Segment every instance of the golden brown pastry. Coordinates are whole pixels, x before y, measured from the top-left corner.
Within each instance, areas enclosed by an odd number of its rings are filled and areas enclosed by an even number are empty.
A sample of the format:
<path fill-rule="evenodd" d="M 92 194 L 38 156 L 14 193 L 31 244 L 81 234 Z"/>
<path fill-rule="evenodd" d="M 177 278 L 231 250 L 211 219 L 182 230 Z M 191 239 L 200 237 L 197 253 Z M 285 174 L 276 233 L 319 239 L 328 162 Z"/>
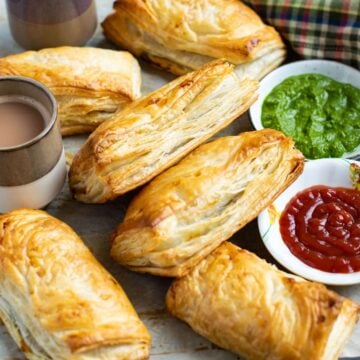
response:
<path fill-rule="evenodd" d="M 309 282 L 281 271 L 252 254 L 226 241 L 206 258 L 201 261 L 188 275 L 174 281 L 167 294 L 166 301 L 170 313 L 188 323 L 195 331 L 221 347 L 230 350 L 247 359 L 308 360 L 334 360 L 338 358 L 357 321 L 360 308 L 353 302 L 336 294 L 320 284 Z"/>
<path fill-rule="evenodd" d="M 205 65 L 199 70 L 180 77 L 135 102 L 98 127 L 75 157 L 70 172 L 70 185 L 76 199 L 84 202 L 103 203 L 129 191 L 149 181 L 227 125 L 248 109 L 257 97 L 257 82 L 253 80 L 240 81 L 233 72 L 233 66 L 226 62 L 219 60 Z"/>
<path fill-rule="evenodd" d="M 94 48 L 63 47 L 33 51 L 29 51 L 19 54 L 0 58 L 0 75 L 14 75 L 32 78 L 46 85 L 56 97 L 59 105 L 59 117 L 63 135 L 69 135 L 93 131 L 99 124 L 132 101 L 140 96 L 141 76 L 140 68 L 136 60 L 130 53 L 123 51 L 117 51 Z"/>
<path fill-rule="evenodd" d="M 69 226 L 41 211 L 22 209 L 0 216 L 0 317 L 10 333 L 27 358 L 33 360 L 129 360 L 148 359 L 151 338 L 149 334 L 137 315 L 123 290 L 115 280 L 97 261 L 81 240 Z"/>
<path fill-rule="evenodd" d="M 160 0 L 119 0 L 114 3 L 115 12 L 108 16 L 102 24 L 106 37 L 121 47 L 131 51 L 134 55 L 143 57 L 160 67 L 177 74 L 181 74 L 197 69 L 204 64 L 214 59 L 223 58 L 236 65 L 235 71 L 240 76 L 247 76 L 259 79 L 279 65 L 284 59 L 286 54 L 284 45 L 279 35 L 274 28 L 265 25 L 253 11 L 238 0 L 197 0 L 196 2 L 187 0 L 174 0 L 170 1 Z"/>
<path fill-rule="evenodd" d="M 238 136 L 224 137 L 199 147 L 179 163 L 156 178 L 138 194 L 130 204 L 123 222 L 113 236 L 111 254 L 114 259 L 132 270 L 165 276 L 183 276 L 187 271 L 218 246 L 253 219 L 265 208 L 288 186 L 301 174 L 304 162 L 302 154 L 293 147 L 293 141 L 276 130 L 268 129 L 244 133 Z"/>

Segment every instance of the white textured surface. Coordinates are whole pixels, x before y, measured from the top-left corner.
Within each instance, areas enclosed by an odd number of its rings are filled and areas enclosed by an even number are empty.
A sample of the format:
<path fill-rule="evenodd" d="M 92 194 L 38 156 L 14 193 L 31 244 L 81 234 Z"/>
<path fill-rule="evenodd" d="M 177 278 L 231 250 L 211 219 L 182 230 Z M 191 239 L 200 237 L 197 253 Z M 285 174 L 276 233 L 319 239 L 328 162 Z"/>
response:
<path fill-rule="evenodd" d="M 160 278 L 129 272 L 112 261 L 109 257 L 109 236 L 116 226 L 121 220 L 132 194 L 128 194 L 111 203 L 103 205 L 87 205 L 79 203 L 73 200 L 66 185 L 62 193 L 45 209 L 51 214 L 61 219 L 73 227 L 82 238 L 102 264 L 117 278 L 133 303 L 140 316 L 151 332 L 153 339 L 153 344 L 151 352 L 151 360 L 225 360 L 238 359 L 235 355 L 218 348 L 196 334 L 186 325 L 170 316 L 165 310 L 164 297 L 170 283 L 169 279 Z M 243 247 L 274 263 L 272 259 L 264 247 L 259 236 L 255 220 L 245 228 L 236 234 L 232 240 Z M 6 18 L 4 0 L 0 0 L 0 56 L 22 51 L 13 41 L 9 33 Z M 141 63 L 143 70 L 143 83 L 142 92 L 145 93 L 161 86 L 173 78 L 170 74 L 161 72 Z M 7 333 L 4 327 L 0 325 L 0 360 L 21 360 L 23 356 Z M 344 352 L 344 356 L 360 356 L 360 326 L 358 325 L 352 338 Z M 236 122 L 221 134 L 235 134 L 241 131 L 252 129 L 246 116 Z M 99 20 L 103 19 L 111 10 L 112 0 L 97 0 Z M 85 137 L 74 137 L 65 139 L 65 150 L 75 152 Z M 356 299 L 360 302 L 360 286 L 349 287 L 336 289 L 343 294 Z M 93 46 L 104 47 L 112 47 L 101 34 L 99 27 L 97 33 L 89 44 Z"/>

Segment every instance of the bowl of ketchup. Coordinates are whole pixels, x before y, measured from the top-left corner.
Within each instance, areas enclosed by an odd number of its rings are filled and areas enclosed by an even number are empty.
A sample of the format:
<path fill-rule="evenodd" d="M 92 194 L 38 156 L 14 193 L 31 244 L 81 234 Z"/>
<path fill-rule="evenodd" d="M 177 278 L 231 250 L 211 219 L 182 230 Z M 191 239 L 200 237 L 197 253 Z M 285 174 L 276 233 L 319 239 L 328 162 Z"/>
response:
<path fill-rule="evenodd" d="M 331 158 L 308 161 L 305 165 L 304 171 L 298 179 L 275 200 L 273 204 L 263 211 L 258 218 L 258 223 L 260 234 L 266 247 L 277 261 L 292 272 L 310 280 L 332 285 L 348 285 L 360 283 L 360 162 L 341 159 Z"/>

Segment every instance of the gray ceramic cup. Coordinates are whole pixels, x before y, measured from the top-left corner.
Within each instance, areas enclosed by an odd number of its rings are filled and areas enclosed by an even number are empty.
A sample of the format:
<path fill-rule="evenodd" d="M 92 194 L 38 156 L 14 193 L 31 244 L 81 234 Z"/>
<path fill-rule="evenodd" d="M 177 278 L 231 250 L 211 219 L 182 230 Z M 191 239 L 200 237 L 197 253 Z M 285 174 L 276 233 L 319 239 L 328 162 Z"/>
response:
<path fill-rule="evenodd" d="M 59 123 L 57 119 L 57 102 L 51 93 L 45 86 L 34 80 L 22 77 L 5 76 L 0 78 L 0 102 L 14 101 L 24 103 L 34 107 L 41 113 L 45 123 L 44 129 L 36 136 L 23 144 L 9 147 L 0 147 L 0 212 L 6 212 L 20 207 L 35 208 L 41 208 L 45 206 L 59 193 L 63 186 L 66 178 L 66 164 L 60 129 Z"/>
<path fill-rule="evenodd" d="M 67 45 L 74 46 L 82 46 L 89 40 L 96 30 L 97 24 L 97 20 L 95 0 L 6 0 L 8 17 L 11 33 L 18 44 L 27 49 L 37 49 Z"/>

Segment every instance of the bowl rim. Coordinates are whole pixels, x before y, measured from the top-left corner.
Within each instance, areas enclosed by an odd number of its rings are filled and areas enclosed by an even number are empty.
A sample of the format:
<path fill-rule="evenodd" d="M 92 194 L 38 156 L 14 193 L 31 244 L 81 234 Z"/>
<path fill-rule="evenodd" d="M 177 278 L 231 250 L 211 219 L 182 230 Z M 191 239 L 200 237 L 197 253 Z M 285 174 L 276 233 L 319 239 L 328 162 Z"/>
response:
<path fill-rule="evenodd" d="M 304 172 L 297 180 L 286 189 L 287 195 L 285 200 L 280 198 L 286 195 L 284 191 L 272 204 L 273 208 L 278 216 L 274 218 L 274 223 L 271 224 L 269 212 L 269 207 L 262 211 L 258 217 L 257 222 L 259 233 L 263 243 L 273 258 L 284 267 L 291 272 L 306 279 L 330 285 L 344 286 L 345 285 L 352 285 L 360 283 L 360 271 L 352 273 L 330 273 L 311 267 L 292 254 L 287 246 L 284 242 L 279 231 L 278 225 L 281 212 L 286 205 L 295 194 L 311 186 L 320 185 L 319 183 L 315 182 L 312 184 L 298 187 L 301 180 L 301 176 L 306 176 L 306 172 L 316 172 L 320 165 L 327 166 L 333 171 L 336 166 L 337 171 L 341 171 L 343 174 L 345 170 L 349 175 L 349 168 L 350 164 L 354 163 L 360 166 L 360 161 L 337 158 L 325 158 L 321 159 L 311 160 L 306 162 Z M 276 206 L 279 199 L 284 202 L 284 206 Z M 306 177 L 306 182 L 316 181 Z M 337 185 L 328 185 L 325 181 L 322 185 L 335 186 Z M 318 176 L 325 176 L 322 171 Z M 342 187 L 346 185 L 340 184 L 336 186 Z"/>
<path fill-rule="evenodd" d="M 268 73 L 260 82 L 259 91 L 259 95 L 256 101 L 249 107 L 249 117 L 251 125 L 255 130 L 260 130 L 264 128 L 261 122 L 261 110 L 262 104 L 267 95 L 278 85 L 287 78 L 298 75 L 298 73 L 291 73 L 305 64 L 312 66 L 323 66 L 324 64 L 331 67 L 337 67 L 349 73 L 349 79 L 358 78 L 360 84 L 360 71 L 350 66 L 333 60 L 311 59 L 301 60 L 285 64 Z M 341 158 L 345 158 L 349 159 L 358 157 L 360 154 L 360 143 L 359 146 L 349 153 L 345 153 Z M 279 80 L 276 80 L 283 72 L 290 69 L 291 71 L 287 76 L 283 77 Z M 264 94 L 264 90 L 263 87 L 270 81 L 274 82 L 269 86 L 269 90 Z M 319 74 L 322 72 L 312 71 L 310 70 L 302 72 L 302 74 L 312 73 Z M 349 82 L 349 84 L 355 87 L 359 87 L 353 83 L 355 82 Z M 311 161 L 316 159 L 307 159 Z M 328 73 L 326 76 L 331 77 Z M 338 81 L 334 77 L 333 80 Z"/>

